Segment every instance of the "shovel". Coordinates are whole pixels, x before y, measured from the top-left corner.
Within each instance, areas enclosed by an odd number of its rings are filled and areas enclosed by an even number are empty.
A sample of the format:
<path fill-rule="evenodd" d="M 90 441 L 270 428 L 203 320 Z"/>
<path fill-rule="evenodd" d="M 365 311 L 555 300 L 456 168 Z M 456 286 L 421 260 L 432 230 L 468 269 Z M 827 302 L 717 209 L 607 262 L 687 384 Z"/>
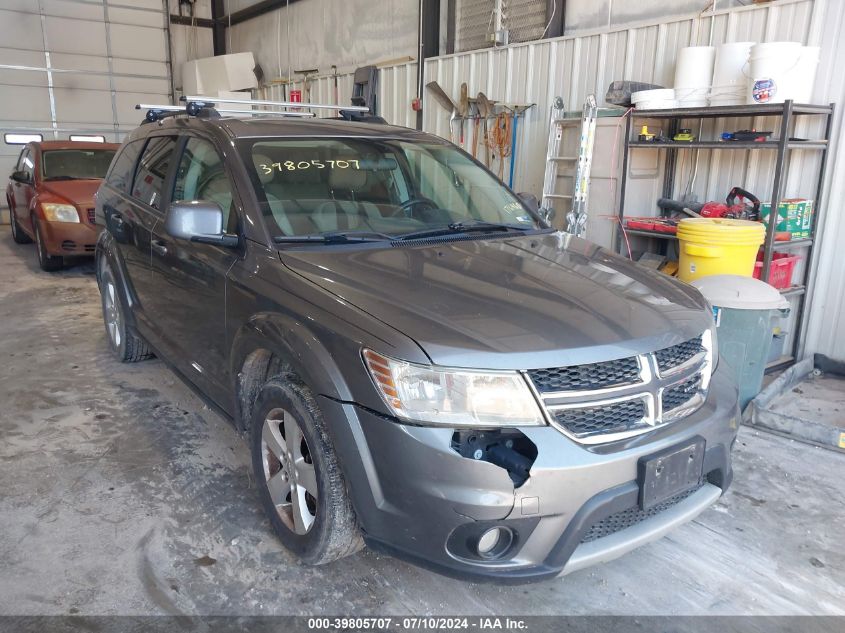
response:
<path fill-rule="evenodd" d="M 458 104 L 458 114 L 461 118 L 460 125 L 460 143 L 462 147 L 464 143 L 464 134 L 465 120 L 469 112 L 468 87 L 466 82 L 461 84 L 460 99 Z"/>
<path fill-rule="evenodd" d="M 483 128 L 483 141 L 485 149 L 485 166 L 489 169 L 491 160 L 490 151 L 488 125 L 488 120 L 492 113 L 492 106 L 489 100 L 483 92 L 479 92 L 476 100 L 476 104 Z"/>
<path fill-rule="evenodd" d="M 445 109 L 451 113 L 449 121 L 449 131 L 450 141 L 454 142 L 453 135 L 453 123 L 457 116 L 458 111 L 458 107 L 450 97 L 445 92 L 435 80 L 426 84 L 426 88 L 430 91 L 435 100 Z"/>

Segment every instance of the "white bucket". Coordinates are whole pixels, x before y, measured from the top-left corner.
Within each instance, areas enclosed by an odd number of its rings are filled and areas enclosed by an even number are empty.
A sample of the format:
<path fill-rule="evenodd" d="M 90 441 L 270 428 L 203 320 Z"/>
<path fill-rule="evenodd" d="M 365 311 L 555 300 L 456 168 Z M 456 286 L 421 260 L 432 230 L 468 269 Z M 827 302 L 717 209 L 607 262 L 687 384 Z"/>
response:
<path fill-rule="evenodd" d="M 646 101 L 639 102 L 634 106 L 639 110 L 651 110 L 672 109 L 678 107 L 678 104 L 676 100 L 662 99 L 664 100 Z"/>
<path fill-rule="evenodd" d="M 715 48 L 710 46 L 683 47 L 679 52 L 676 64 L 674 83 L 675 89 L 698 88 L 707 89 L 712 83 L 715 54 Z"/>
<path fill-rule="evenodd" d="M 716 49 L 712 84 L 719 87 L 732 86 L 742 86 L 743 93 L 748 79 L 743 71 L 748 61 L 750 50 L 756 44 L 752 42 L 732 42 L 719 45 Z"/>
<path fill-rule="evenodd" d="M 813 91 L 816 73 L 820 55 L 820 47 L 803 47 L 801 53 L 796 71 L 798 78 L 799 85 L 793 98 L 797 103 L 812 103 Z"/>
<path fill-rule="evenodd" d="M 672 89 L 664 89 L 653 89 L 634 92 L 631 96 L 631 103 L 635 104 L 646 101 L 651 101 L 671 99 L 675 99 L 675 91 Z"/>
<path fill-rule="evenodd" d="M 661 109 L 670 109 L 676 107 L 675 92 L 673 89 L 653 89 L 649 90 L 639 91 L 632 93 L 631 101 L 635 108 L 644 110 Z"/>
<path fill-rule="evenodd" d="M 678 107 L 706 107 L 710 89 L 709 87 L 687 88 L 676 88 L 675 93 L 678 103 Z"/>
<path fill-rule="evenodd" d="M 747 104 L 781 103 L 789 99 L 798 100 L 807 89 L 807 82 L 800 74 L 807 69 L 801 64 L 803 45 L 797 42 L 771 42 L 754 45 L 751 49 L 749 60 L 750 71 L 747 86 Z M 814 70 L 817 59 L 812 63 L 812 54 L 808 54 L 806 66 L 812 65 Z"/>
<path fill-rule="evenodd" d="M 711 106 L 741 105 L 745 103 L 747 91 L 746 79 L 740 85 L 715 85 L 711 88 L 709 102 Z"/>

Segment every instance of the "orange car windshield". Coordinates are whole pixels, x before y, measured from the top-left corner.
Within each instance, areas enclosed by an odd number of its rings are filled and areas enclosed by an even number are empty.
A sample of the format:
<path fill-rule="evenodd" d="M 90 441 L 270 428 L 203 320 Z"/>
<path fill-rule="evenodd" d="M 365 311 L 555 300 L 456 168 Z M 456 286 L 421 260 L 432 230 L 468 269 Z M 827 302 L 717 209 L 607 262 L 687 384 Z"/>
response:
<path fill-rule="evenodd" d="M 63 149 L 44 151 L 42 157 L 42 181 L 56 180 L 100 179 L 104 178 L 115 153 L 114 149 Z"/>

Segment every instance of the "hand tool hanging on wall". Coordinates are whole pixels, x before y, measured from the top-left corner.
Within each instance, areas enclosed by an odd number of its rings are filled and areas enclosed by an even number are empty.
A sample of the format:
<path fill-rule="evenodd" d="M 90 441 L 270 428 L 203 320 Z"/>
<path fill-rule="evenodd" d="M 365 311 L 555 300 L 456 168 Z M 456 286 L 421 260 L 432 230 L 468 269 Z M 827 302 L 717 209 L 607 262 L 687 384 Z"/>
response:
<path fill-rule="evenodd" d="M 485 165 L 489 170 L 491 163 L 491 153 L 488 122 L 493 112 L 492 106 L 488 98 L 483 92 L 479 92 L 476 99 L 476 104 L 482 128 L 482 138 L 485 151 Z"/>
<path fill-rule="evenodd" d="M 567 215 L 567 232 L 578 237 L 584 237 L 586 232 L 588 194 L 595 135 L 597 112 L 597 105 L 595 95 L 591 94 L 587 98 L 583 109 L 578 158 L 575 174 L 572 208 Z"/>
<path fill-rule="evenodd" d="M 510 166 L 508 186 L 512 188 L 513 186 L 515 169 L 517 138 L 517 129 L 519 117 L 518 113 L 515 112 L 511 115 L 512 119 L 511 145 L 510 152 Z"/>
<path fill-rule="evenodd" d="M 469 113 L 468 87 L 466 82 L 461 84 L 459 103 L 458 101 L 458 115 L 460 118 L 460 144 L 463 148 L 465 136 L 464 136 L 465 120 Z"/>
<path fill-rule="evenodd" d="M 477 158 L 477 154 L 479 139 L 481 120 L 480 116 L 476 114 L 476 116 L 472 117 L 472 133 L 471 150 L 471 154 L 473 158 Z"/>
<path fill-rule="evenodd" d="M 437 102 L 450 113 L 449 124 L 449 135 L 450 141 L 454 142 L 453 123 L 457 116 L 458 110 L 457 104 L 450 98 L 435 80 L 426 84 L 426 87 Z"/>

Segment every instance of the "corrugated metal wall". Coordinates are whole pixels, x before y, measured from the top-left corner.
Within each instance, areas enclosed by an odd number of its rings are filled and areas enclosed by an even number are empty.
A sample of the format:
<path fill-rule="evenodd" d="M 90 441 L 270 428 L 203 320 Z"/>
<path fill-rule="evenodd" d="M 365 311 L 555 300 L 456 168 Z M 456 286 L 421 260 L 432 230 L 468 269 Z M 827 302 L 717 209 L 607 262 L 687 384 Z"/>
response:
<path fill-rule="evenodd" d="M 433 58 L 425 62 L 425 82 L 435 80 L 456 98 L 462 82 L 467 82 L 471 96 L 480 91 L 501 102 L 536 104 L 519 123 L 514 189 L 541 193 L 548 133 L 549 109 L 553 97 L 561 95 L 568 109 L 578 110 L 589 93 L 596 93 L 600 103 L 611 80 L 632 79 L 672 86 L 677 52 L 683 46 L 734 41 L 798 41 L 823 47 L 813 101 L 845 105 L 845 77 L 840 60 L 845 59 L 845 44 L 840 40 L 845 18 L 845 3 L 840 0 L 782 0 L 768 4 L 732 8 L 617 29 L 603 29 L 561 38 Z M 842 123 L 841 107 L 834 122 L 834 143 L 829 159 L 825 189 L 827 213 L 814 256 L 819 263 L 810 300 L 811 308 L 803 353 L 821 352 L 845 360 L 845 335 L 839 334 L 845 327 L 845 266 L 836 256 L 836 250 L 845 240 L 845 225 L 841 210 L 845 204 L 845 148 L 836 142 Z M 743 184 L 766 200 L 771 196 L 774 157 L 764 152 L 718 152 L 701 150 L 694 184 L 690 161 L 680 166 L 679 189 L 689 187 L 702 200 L 721 198 L 734 184 Z M 383 68 L 380 77 L 380 114 L 393 124 L 413 126 L 415 118 L 409 103 L 416 94 L 416 68 L 413 63 Z M 810 152 L 794 152 L 785 192 L 786 196 L 809 196 L 813 189 L 813 176 L 819 156 Z M 646 180 L 661 171 L 644 158 L 644 179 L 627 200 L 653 210 L 657 184 Z M 424 130 L 449 138 L 448 113 L 424 95 Z M 312 89 L 312 101 L 332 100 L 332 78 L 321 78 Z M 342 75 L 340 79 L 340 103 L 347 103 L 351 90 L 351 75 Z M 810 137 L 820 132 L 819 125 L 801 124 L 795 134 Z M 759 119 L 752 122 L 756 129 L 774 129 L 774 121 Z M 739 129 L 740 122 L 724 121 L 720 129 Z M 592 209 L 591 213 L 612 214 L 616 209 Z M 704 127 L 706 139 L 720 130 Z"/>
<path fill-rule="evenodd" d="M 559 94 L 569 109 L 578 110 L 588 94 L 594 92 L 601 103 L 609 82 L 618 79 L 642 80 L 672 86 L 677 51 L 684 46 L 735 41 L 798 41 L 823 47 L 814 96 L 815 102 L 843 102 L 845 90 L 841 60 L 845 58 L 845 48 L 840 41 L 845 4 L 839 0 L 783 0 L 769 4 L 727 9 L 619 29 L 607 28 L 570 37 L 428 59 L 425 68 L 426 81 L 437 80 L 449 94 L 457 96 L 462 82 L 468 82 L 470 95 L 482 90 L 490 97 L 504 102 L 537 104 L 519 124 L 514 188 L 539 194 L 542 188 L 550 103 Z M 815 291 L 807 298 L 811 308 L 802 353 L 822 352 L 845 360 L 845 336 L 838 333 L 845 323 L 845 267 L 834 258 L 837 245 L 845 241 L 845 225 L 838 210 L 845 204 L 845 152 L 835 143 L 829 162 L 826 187 L 828 213 L 814 257 L 822 264 L 816 267 Z M 693 191 L 702 200 L 721 198 L 734 184 L 743 184 L 764 199 L 770 199 L 775 157 L 765 152 L 731 152 L 701 151 L 694 181 L 691 161 L 681 165 L 676 187 Z M 811 196 L 819 157 L 815 152 L 794 152 L 785 196 Z M 653 173 L 661 173 L 645 150 L 632 157 L 632 167 L 645 166 L 640 180 L 626 198 L 630 208 L 654 209 L 654 191 L 658 189 Z M 424 129 L 448 138 L 448 114 L 432 100 L 425 101 Z M 748 125 L 748 121 L 721 121 L 718 129 L 706 126 L 701 134 L 710 139 L 723 129 L 739 129 Z M 796 136 L 812 137 L 821 131 L 819 122 L 807 119 L 796 128 Z M 756 129 L 775 129 L 773 120 L 759 119 L 752 122 Z M 590 213 L 611 215 L 616 210 L 592 208 Z M 838 131 L 842 120 L 840 111 L 833 128 Z M 801 334 L 790 330 L 790 338 Z"/>
<path fill-rule="evenodd" d="M 820 240 L 814 254 L 816 262 L 809 300 L 810 307 L 805 339 L 804 355 L 822 353 L 841 360 L 845 359 L 845 266 L 842 249 L 845 239 L 845 145 L 842 141 L 843 111 L 845 107 L 845 70 L 841 61 L 845 58 L 845 46 L 842 35 L 845 24 L 845 3 L 838 0 L 816 0 L 811 26 L 810 42 L 822 46 L 822 55 L 815 85 L 815 98 L 821 102 L 835 102 L 838 110 L 833 123 L 833 144 L 829 155 L 823 194 L 827 211 L 823 224 L 818 229 Z"/>

